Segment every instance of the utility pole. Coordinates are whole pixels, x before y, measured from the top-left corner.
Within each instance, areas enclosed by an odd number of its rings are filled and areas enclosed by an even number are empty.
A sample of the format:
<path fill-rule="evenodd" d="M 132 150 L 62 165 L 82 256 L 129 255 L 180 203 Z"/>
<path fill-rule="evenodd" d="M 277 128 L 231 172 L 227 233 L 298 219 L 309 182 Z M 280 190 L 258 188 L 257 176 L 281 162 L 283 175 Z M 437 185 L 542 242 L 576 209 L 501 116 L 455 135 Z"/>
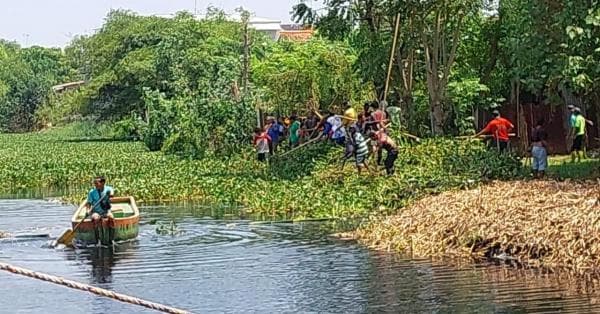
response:
<path fill-rule="evenodd" d="M 250 36 L 249 32 L 250 12 L 247 11 L 240 8 L 239 10 L 241 17 L 243 29 L 243 49 L 242 72 L 242 86 L 243 92 L 242 96 L 245 101 L 250 94 L 249 85 L 250 61 Z M 256 111 L 257 127 L 263 127 L 262 117 L 262 113 L 258 105 L 256 105 Z"/>
<path fill-rule="evenodd" d="M 243 62 L 242 77 L 242 81 L 243 93 L 244 97 L 248 95 L 249 66 L 249 60 L 250 56 L 249 47 L 250 43 L 249 42 L 249 12 L 243 10 L 241 14 L 243 26 Z"/>

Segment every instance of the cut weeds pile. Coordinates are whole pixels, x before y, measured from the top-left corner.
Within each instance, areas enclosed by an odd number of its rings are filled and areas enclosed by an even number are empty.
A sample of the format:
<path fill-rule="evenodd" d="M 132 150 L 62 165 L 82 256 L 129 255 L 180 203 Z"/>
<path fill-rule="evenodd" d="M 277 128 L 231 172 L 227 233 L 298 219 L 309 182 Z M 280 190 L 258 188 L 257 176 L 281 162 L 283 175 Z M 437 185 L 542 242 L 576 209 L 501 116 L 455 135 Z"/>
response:
<path fill-rule="evenodd" d="M 362 242 L 375 248 L 396 251 L 422 257 L 451 256 L 464 257 L 473 256 L 508 259 L 527 265 L 568 269 L 583 273 L 600 271 L 600 182 L 590 181 L 585 183 L 543 181 L 539 182 L 496 182 L 468 190 L 447 192 L 421 199 L 393 216 L 370 222 L 356 232 L 355 236 Z"/>

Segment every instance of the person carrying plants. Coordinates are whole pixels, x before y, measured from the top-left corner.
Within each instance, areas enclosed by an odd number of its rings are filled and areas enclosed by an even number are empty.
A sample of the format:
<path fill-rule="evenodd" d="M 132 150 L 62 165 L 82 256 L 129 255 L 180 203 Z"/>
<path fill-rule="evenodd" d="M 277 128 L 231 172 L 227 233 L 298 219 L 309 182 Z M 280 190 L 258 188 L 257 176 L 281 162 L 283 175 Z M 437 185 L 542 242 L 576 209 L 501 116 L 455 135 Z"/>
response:
<path fill-rule="evenodd" d="M 291 148 L 294 148 L 298 146 L 300 141 L 300 132 L 301 124 L 298 120 L 298 117 L 295 115 L 290 116 L 291 124 L 289 128 L 289 133 L 290 133 L 289 137 L 290 145 Z"/>
<path fill-rule="evenodd" d="M 510 139 L 509 136 L 509 132 L 514 129 L 514 125 L 508 120 L 502 117 L 501 116 L 499 110 L 493 110 L 493 118 L 483 130 L 475 135 L 473 137 L 479 137 L 485 134 L 491 134 L 493 138 L 492 147 L 497 148 L 501 152 L 505 152 L 508 148 Z"/>
<path fill-rule="evenodd" d="M 368 136 L 377 144 L 374 147 L 375 151 L 374 153 L 381 151 L 381 149 L 385 150 L 387 153 L 386 161 L 385 159 L 384 163 L 387 175 L 393 175 L 395 170 L 394 169 L 394 164 L 398 156 L 398 147 L 394 140 L 389 137 L 383 130 L 375 132 L 371 131 Z"/>
<path fill-rule="evenodd" d="M 585 144 L 586 130 L 586 126 L 587 122 L 581 113 L 580 108 L 574 108 L 573 113 L 575 118 L 571 129 L 572 129 L 571 133 L 573 136 L 573 142 L 572 146 L 571 151 L 572 162 L 580 162 L 582 158 L 582 153 L 584 149 Z"/>
<path fill-rule="evenodd" d="M 106 180 L 104 176 L 96 176 L 93 181 L 94 188 L 89 191 L 86 204 L 87 212 L 91 217 L 94 227 L 95 242 L 100 243 L 100 237 L 99 232 L 102 224 L 102 220 L 106 219 L 108 220 L 109 240 L 112 244 L 115 236 L 114 216 L 111 212 L 111 200 L 114 196 L 114 189 L 106 184 Z"/>
<path fill-rule="evenodd" d="M 547 139 L 548 135 L 544 127 L 544 120 L 542 117 L 537 123 L 532 133 L 532 145 L 531 149 L 532 161 L 532 165 L 534 178 L 540 179 L 544 177 L 548 164 L 548 150 Z"/>
<path fill-rule="evenodd" d="M 257 153 L 257 161 L 263 162 L 267 160 L 267 155 L 269 154 L 271 145 L 270 144 L 272 140 L 268 133 L 264 131 L 259 127 L 254 129 L 253 144 L 255 146 Z"/>

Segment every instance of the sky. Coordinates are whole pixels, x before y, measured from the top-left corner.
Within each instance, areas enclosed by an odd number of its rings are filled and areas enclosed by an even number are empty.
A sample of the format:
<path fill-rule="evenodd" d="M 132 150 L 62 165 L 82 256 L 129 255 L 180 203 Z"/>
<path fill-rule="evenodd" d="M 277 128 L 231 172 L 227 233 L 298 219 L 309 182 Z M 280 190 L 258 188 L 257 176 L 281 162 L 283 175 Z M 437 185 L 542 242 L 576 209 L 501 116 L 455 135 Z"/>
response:
<path fill-rule="evenodd" d="M 292 6 L 300 2 L 300 0 L 2 0 L 0 10 L 0 38 L 17 42 L 23 46 L 39 45 L 49 47 L 65 47 L 75 35 L 92 33 L 101 26 L 107 13 L 112 9 L 128 9 L 143 15 L 160 14 L 169 14 L 184 10 L 193 12 L 196 6 L 199 14 L 205 12 L 207 7 L 212 6 L 224 9 L 227 13 L 232 13 L 238 7 L 242 6 L 256 16 L 280 20 L 285 23 L 290 22 L 290 13 Z"/>

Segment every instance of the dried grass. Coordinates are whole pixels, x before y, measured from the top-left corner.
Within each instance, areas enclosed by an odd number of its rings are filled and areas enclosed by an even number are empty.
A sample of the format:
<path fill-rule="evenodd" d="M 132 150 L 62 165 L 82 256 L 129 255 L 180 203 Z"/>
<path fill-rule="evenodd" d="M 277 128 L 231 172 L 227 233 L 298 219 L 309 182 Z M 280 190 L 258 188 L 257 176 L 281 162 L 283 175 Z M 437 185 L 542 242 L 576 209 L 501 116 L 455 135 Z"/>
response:
<path fill-rule="evenodd" d="M 405 253 L 420 257 L 451 256 L 461 257 L 472 256 L 509 259 L 525 265 L 564 268 L 583 273 L 600 272 L 600 182 L 575 183 L 571 182 L 542 181 L 538 182 L 495 182 L 472 190 L 448 192 L 422 199 L 393 216 L 373 221 L 358 230 L 354 235 L 358 240 L 374 248 Z"/>
<path fill-rule="evenodd" d="M 10 235 L 6 232 L 0 231 L 0 239 L 3 238 L 8 238 L 9 236 Z"/>

